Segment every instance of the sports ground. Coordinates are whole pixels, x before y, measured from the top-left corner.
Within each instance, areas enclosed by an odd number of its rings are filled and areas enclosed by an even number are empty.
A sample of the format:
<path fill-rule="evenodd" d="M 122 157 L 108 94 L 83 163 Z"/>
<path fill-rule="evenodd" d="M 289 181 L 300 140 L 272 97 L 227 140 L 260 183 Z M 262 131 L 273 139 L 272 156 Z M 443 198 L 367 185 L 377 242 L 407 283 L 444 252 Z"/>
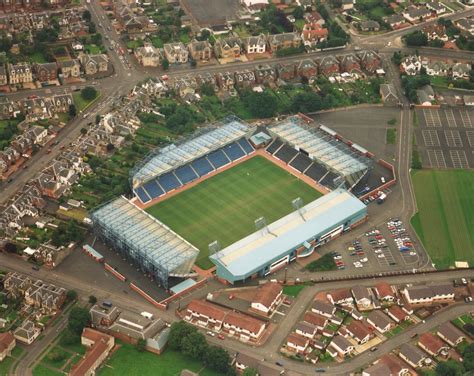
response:
<path fill-rule="evenodd" d="M 256 156 L 229 169 L 224 171 L 177 195 L 149 207 L 146 211 L 164 223 L 199 249 L 200 253 L 196 263 L 202 268 L 209 268 L 213 265 L 208 258 L 208 244 L 217 239 L 223 248 L 255 231 L 254 220 L 262 216 L 270 223 L 293 211 L 291 201 L 299 196 L 305 205 L 323 195 L 319 191 L 262 157 Z"/>
<path fill-rule="evenodd" d="M 467 170 L 456 170 L 446 171 L 424 170 L 414 172 L 412 176 L 416 197 L 418 212 L 412 219 L 412 223 L 431 258 L 438 269 L 453 266 L 455 261 L 467 261 L 474 267 L 474 197 L 473 193 L 474 181 L 474 172 Z"/>

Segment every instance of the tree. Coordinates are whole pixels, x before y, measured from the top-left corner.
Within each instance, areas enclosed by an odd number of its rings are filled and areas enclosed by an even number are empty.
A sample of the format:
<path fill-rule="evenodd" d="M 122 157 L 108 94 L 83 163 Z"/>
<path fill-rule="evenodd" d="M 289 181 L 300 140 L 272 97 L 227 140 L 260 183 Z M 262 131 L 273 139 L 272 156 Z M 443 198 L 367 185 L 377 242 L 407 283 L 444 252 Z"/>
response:
<path fill-rule="evenodd" d="M 211 84 L 207 83 L 205 83 L 205 84 L 201 86 L 201 93 L 204 95 L 209 96 L 213 96 L 215 92 L 214 93 L 214 88 Z"/>
<path fill-rule="evenodd" d="M 290 108 L 294 113 L 300 112 L 305 113 L 318 111 L 322 109 L 322 104 L 321 97 L 317 94 L 313 92 L 301 92 L 294 96 L 291 102 Z"/>
<path fill-rule="evenodd" d="M 473 371 L 474 369 L 474 343 L 471 343 L 465 348 L 462 354 L 463 358 L 463 364 L 467 372 L 468 371 Z"/>
<path fill-rule="evenodd" d="M 63 333 L 61 337 L 60 343 L 63 345 L 70 345 L 81 342 L 80 341 L 81 336 L 68 329 L 66 329 Z"/>
<path fill-rule="evenodd" d="M 84 100 L 89 101 L 91 101 L 96 98 L 97 94 L 97 90 L 94 87 L 88 86 L 81 90 L 81 96 Z"/>
<path fill-rule="evenodd" d="M 68 111 L 69 115 L 71 118 L 75 117 L 77 113 L 76 106 L 74 104 L 70 104 L 69 107 Z"/>
<path fill-rule="evenodd" d="M 108 143 L 106 147 L 107 152 L 109 152 L 109 153 L 113 151 L 115 148 L 115 147 L 112 143 Z"/>
<path fill-rule="evenodd" d="M 89 24 L 89 33 L 91 34 L 95 34 L 96 32 L 96 27 L 95 23 L 91 22 Z"/>
<path fill-rule="evenodd" d="M 207 351 L 206 356 L 203 360 L 206 365 L 216 371 L 220 373 L 225 374 L 229 371 L 230 367 L 231 360 L 229 355 L 225 349 L 215 346 L 210 346 Z"/>
<path fill-rule="evenodd" d="M 161 63 L 161 65 L 163 69 L 164 70 L 168 70 L 170 65 L 169 61 L 165 58 L 164 58 Z"/>
<path fill-rule="evenodd" d="M 407 46 L 426 46 L 428 43 L 428 38 L 425 33 L 419 30 L 417 30 L 413 32 L 406 35 L 404 39 Z"/>
<path fill-rule="evenodd" d="M 178 321 L 180 322 L 175 322 L 171 325 L 170 329 L 170 333 L 168 343 L 168 347 L 173 350 L 181 351 L 181 346 L 183 339 L 192 333 L 196 332 L 198 330 L 191 325 L 183 321 Z"/>
<path fill-rule="evenodd" d="M 95 304 L 97 303 L 97 299 L 94 295 L 90 295 L 88 300 L 90 304 Z"/>
<path fill-rule="evenodd" d="M 76 291 L 74 290 L 68 290 L 66 296 L 67 300 L 69 301 L 73 301 L 77 299 L 78 295 Z"/>
<path fill-rule="evenodd" d="M 456 362 L 452 360 L 449 360 L 445 362 L 441 362 L 436 366 L 435 373 L 438 376 L 459 376 L 463 374 L 463 367 L 461 363 Z"/>
<path fill-rule="evenodd" d="M 80 129 L 80 133 L 83 135 L 86 135 L 87 133 L 87 129 L 83 127 L 83 128 Z"/>
<path fill-rule="evenodd" d="M 146 349 L 146 340 L 142 338 L 139 338 L 136 344 L 136 350 L 140 352 L 144 352 Z"/>
<path fill-rule="evenodd" d="M 297 19 L 302 19 L 304 16 L 304 10 L 302 6 L 297 6 L 294 10 L 293 12 L 293 16 Z"/>
<path fill-rule="evenodd" d="M 83 19 L 88 22 L 91 20 L 91 14 L 89 10 L 85 10 L 82 15 Z"/>
<path fill-rule="evenodd" d="M 74 333 L 80 335 L 85 327 L 90 323 L 90 314 L 88 310 L 84 308 L 80 307 L 73 307 L 69 315 L 68 322 L 68 328 Z"/>
<path fill-rule="evenodd" d="M 184 337 L 181 343 L 181 351 L 186 355 L 191 357 L 195 359 L 203 359 L 205 356 L 209 347 L 205 338 L 204 335 L 199 332 L 194 332 Z"/>
<path fill-rule="evenodd" d="M 247 91 L 242 94 L 242 98 L 243 102 L 254 117 L 258 118 L 266 118 L 273 117 L 277 110 L 277 104 L 274 96 L 265 90 L 261 93 L 251 91 Z"/>
<path fill-rule="evenodd" d="M 255 368 L 247 367 L 242 374 L 242 376 L 256 376 L 258 375 L 258 371 Z"/>
<path fill-rule="evenodd" d="M 200 35 L 197 39 L 200 41 L 204 41 L 209 39 L 211 35 L 210 31 L 207 29 L 205 29 L 201 31 Z"/>
<path fill-rule="evenodd" d="M 17 248 L 16 244 L 9 242 L 7 242 L 4 247 L 5 251 L 9 253 L 17 253 Z"/>

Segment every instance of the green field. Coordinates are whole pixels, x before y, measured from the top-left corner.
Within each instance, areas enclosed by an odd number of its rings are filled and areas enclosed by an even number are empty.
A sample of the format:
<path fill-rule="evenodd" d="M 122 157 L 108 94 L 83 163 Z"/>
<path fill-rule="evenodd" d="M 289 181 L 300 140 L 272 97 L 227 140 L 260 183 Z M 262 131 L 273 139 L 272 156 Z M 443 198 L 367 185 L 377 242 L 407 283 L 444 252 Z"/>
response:
<path fill-rule="evenodd" d="M 432 259 L 438 269 L 452 267 L 455 261 L 468 261 L 472 267 L 474 263 L 474 194 L 473 196 L 474 176 L 473 171 L 461 170 L 444 171 L 424 170 L 414 172 L 412 177 L 418 209 L 418 213 L 413 217 L 411 222 Z"/>
<path fill-rule="evenodd" d="M 209 268 L 213 265 L 208 258 L 208 244 L 215 240 L 219 241 L 221 247 L 225 247 L 255 231 L 254 220 L 264 215 L 268 224 L 293 211 L 291 201 L 299 196 L 305 204 L 320 197 L 321 193 L 274 164 L 262 157 L 257 156 L 217 175 L 204 181 L 198 185 L 151 207 L 146 210 L 201 250 L 196 264 L 203 268 Z"/>
<path fill-rule="evenodd" d="M 159 356 L 149 352 L 140 352 L 136 350 L 134 346 L 127 344 L 121 344 L 121 347 L 115 352 L 107 363 L 98 373 L 99 376 L 117 375 L 138 376 L 156 375 L 163 376 L 174 376 L 179 375 L 182 370 L 188 369 L 194 372 L 199 372 L 199 376 L 218 376 L 218 373 L 212 371 L 207 369 L 199 362 L 185 356 L 178 352 L 168 350 Z"/>

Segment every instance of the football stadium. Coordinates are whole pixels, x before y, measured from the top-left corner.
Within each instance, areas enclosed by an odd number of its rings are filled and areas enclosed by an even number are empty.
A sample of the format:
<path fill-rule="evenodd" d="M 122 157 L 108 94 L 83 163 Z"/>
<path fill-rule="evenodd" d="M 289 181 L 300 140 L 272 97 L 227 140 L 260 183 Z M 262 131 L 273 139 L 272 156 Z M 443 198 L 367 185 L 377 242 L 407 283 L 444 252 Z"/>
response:
<path fill-rule="evenodd" d="M 367 219 L 367 207 L 350 192 L 370 175 L 373 162 L 368 152 L 358 145 L 342 142 L 330 128 L 312 125 L 302 117 L 290 117 L 269 126 L 257 128 L 231 116 L 221 123 L 202 128 L 191 137 L 155 150 L 133 169 L 130 180 L 134 198 L 121 197 L 96 209 L 91 215 L 97 235 L 107 244 L 132 261 L 145 273 L 151 276 L 162 286 L 167 289 L 170 277 L 185 278 L 193 274 L 193 264 L 205 269 L 215 265 L 217 276 L 228 283 L 244 282 L 250 278 L 266 276 L 300 257 L 308 257 L 318 247 Z"/>

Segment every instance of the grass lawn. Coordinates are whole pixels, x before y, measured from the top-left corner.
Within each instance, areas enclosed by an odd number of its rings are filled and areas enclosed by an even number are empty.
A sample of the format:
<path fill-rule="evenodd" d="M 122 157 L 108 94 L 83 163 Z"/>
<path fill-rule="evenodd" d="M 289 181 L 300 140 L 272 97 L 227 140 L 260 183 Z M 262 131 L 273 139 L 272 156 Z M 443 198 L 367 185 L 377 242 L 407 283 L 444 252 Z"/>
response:
<path fill-rule="evenodd" d="M 302 290 L 306 287 L 303 283 L 299 285 L 283 286 L 283 294 L 293 297 L 297 297 Z"/>
<path fill-rule="evenodd" d="M 14 361 L 14 358 L 10 357 L 8 357 L 1 362 L 0 363 L 0 376 L 7 376 L 9 373 L 10 368 L 12 365 Z"/>
<path fill-rule="evenodd" d="M 33 368 L 33 373 L 32 371 L 33 376 L 56 376 L 63 375 L 63 373 L 58 371 L 55 371 L 43 365 L 39 364 Z"/>
<path fill-rule="evenodd" d="M 45 63 L 47 62 L 43 54 L 44 53 L 39 52 L 35 52 L 35 53 L 29 56 L 31 61 L 35 63 L 39 63 L 40 64 Z"/>
<path fill-rule="evenodd" d="M 390 128 L 386 130 L 386 143 L 388 144 L 392 144 L 392 145 L 396 143 L 396 129 Z"/>
<path fill-rule="evenodd" d="M 42 364 L 60 370 L 72 356 L 70 353 L 59 347 L 55 346 L 45 355 L 41 361 Z"/>
<path fill-rule="evenodd" d="M 90 101 L 85 100 L 81 95 L 81 92 L 74 92 L 73 95 L 74 102 L 76 106 L 78 112 L 82 111 L 83 110 L 89 106 L 92 103 L 99 98 L 99 94 L 97 94 L 96 98 Z"/>
<path fill-rule="evenodd" d="M 85 50 L 90 54 L 94 54 L 93 55 L 102 53 L 100 47 L 94 44 L 88 44 L 85 46 Z"/>
<path fill-rule="evenodd" d="M 434 86 L 441 87 L 447 88 L 451 80 L 448 77 L 438 76 L 431 76 L 430 79 L 431 84 Z"/>
<path fill-rule="evenodd" d="M 324 255 L 318 259 L 312 262 L 305 266 L 305 270 L 306 269 L 313 272 L 320 271 L 329 271 L 336 270 L 337 266 L 334 260 L 332 255 L 328 253 Z"/>
<path fill-rule="evenodd" d="M 411 222 L 417 233 L 438 269 L 446 268 L 454 265 L 454 261 L 466 261 L 474 266 L 474 197 L 471 192 L 474 184 L 474 175 L 471 171 L 463 170 L 442 171 L 430 170 L 421 170 L 413 173 L 412 178 L 419 212 L 413 217 Z"/>
<path fill-rule="evenodd" d="M 179 375 L 183 369 L 188 369 L 195 372 L 199 372 L 200 376 L 218 376 L 218 373 L 205 369 L 201 363 L 185 356 L 178 352 L 168 350 L 159 356 L 149 352 L 138 352 L 132 345 L 126 344 L 122 344 L 120 348 L 115 352 L 107 363 L 98 373 L 99 376 L 117 375 L 138 376 L 156 375 L 163 376 L 172 376 Z"/>
<path fill-rule="evenodd" d="M 197 185 L 146 210 L 201 250 L 197 262 L 200 267 L 207 268 L 213 266 L 208 257 L 208 244 L 217 239 L 223 248 L 246 236 L 255 231 L 254 220 L 264 215 L 268 224 L 293 211 L 291 201 L 299 196 L 305 204 L 316 199 L 322 195 L 316 190 L 269 161 L 262 157 L 254 157 Z"/>

